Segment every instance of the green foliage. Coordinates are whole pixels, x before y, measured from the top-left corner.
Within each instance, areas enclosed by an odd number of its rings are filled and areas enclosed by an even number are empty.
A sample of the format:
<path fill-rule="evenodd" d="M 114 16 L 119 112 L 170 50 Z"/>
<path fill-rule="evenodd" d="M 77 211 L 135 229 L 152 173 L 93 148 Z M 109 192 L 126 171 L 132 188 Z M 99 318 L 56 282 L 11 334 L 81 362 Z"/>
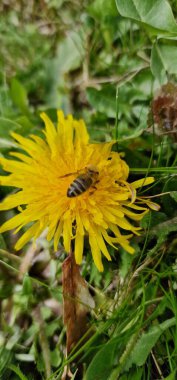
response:
<path fill-rule="evenodd" d="M 176 322 L 175 318 L 171 318 L 171 319 L 164 322 L 156 326 L 152 326 L 149 330 L 148 332 L 142 334 L 135 345 L 128 360 L 125 367 L 128 371 L 133 364 L 140 366 L 144 365 L 146 361 L 148 356 L 160 337 L 166 329 L 167 329 L 172 326 L 175 326 Z"/>
<path fill-rule="evenodd" d="M 141 195 L 160 196 L 150 200 L 160 203 L 160 212 L 153 211 L 145 216 L 141 222 L 142 234 L 131 240 L 136 252 L 132 257 L 122 249 L 110 251 L 112 262 L 104 261 L 105 270 L 103 274 L 98 273 L 88 252 L 82 266 L 83 275 L 90 284 L 97 305 L 89 317 L 92 333 L 88 340 L 65 359 L 66 338 L 62 312 L 62 288 L 61 283 L 62 263 L 65 256 L 61 246 L 55 258 L 51 246 L 43 235 L 37 240 L 35 253 L 28 262 L 26 258 L 35 247 L 30 245 L 27 251 L 23 250 L 18 257 L 14 251 L 15 236 L 11 233 L 0 235 L 0 379 L 5 380 L 57 380 L 61 379 L 65 365 L 78 361 L 84 368 L 83 379 L 88 380 L 146 380 L 163 378 L 169 380 L 176 380 L 176 355 L 177 349 L 176 328 L 177 306 L 175 297 L 177 286 L 177 215 L 176 211 L 177 193 L 176 141 L 173 133 L 165 134 L 147 126 L 150 104 L 158 89 L 169 80 L 175 83 L 177 72 L 176 25 L 177 6 L 175 1 L 157 0 L 117 0 L 71 1 L 57 0 L 37 2 L 27 4 L 14 0 L 12 5 L 4 0 L 0 5 L 0 39 L 1 45 L 0 68 L 0 156 L 8 156 L 10 151 L 18 151 L 18 147 L 9 134 L 13 131 L 28 136 L 34 133 L 42 137 L 40 111 L 47 111 L 55 123 L 56 109 L 61 107 L 66 114 L 72 112 L 76 117 L 85 119 L 92 140 L 109 141 L 113 138 L 119 139 L 114 149 L 125 152 L 125 158 L 130 167 L 130 180 L 135 180 L 145 175 L 155 175 L 156 182 Z M 12 192 L 12 188 L 0 188 L 1 199 Z M 1 222 L 13 216 L 10 212 L 3 212 Z M 72 370 L 74 379 L 78 380 L 77 363 Z"/>
<path fill-rule="evenodd" d="M 17 79 L 13 78 L 11 82 L 10 93 L 11 98 L 15 106 L 17 106 L 22 112 L 26 112 L 28 109 L 28 99 L 25 88 L 22 85 Z"/>
<path fill-rule="evenodd" d="M 116 5 L 117 3 L 118 10 L 122 16 L 127 17 L 146 25 L 152 27 L 156 30 L 156 34 L 163 31 L 170 33 L 177 33 L 177 27 L 176 22 L 169 4 L 166 0 L 155 0 L 145 1 L 141 2 L 140 0 L 127 0 L 125 3 L 120 0 L 116 0 Z M 153 29 L 151 30 L 155 33 Z"/>
<path fill-rule="evenodd" d="M 22 373 L 20 369 L 14 365 L 10 365 L 9 368 L 10 369 L 17 374 L 18 378 L 21 380 L 28 380 L 26 376 Z"/>
<path fill-rule="evenodd" d="M 116 354 L 119 347 L 117 340 L 118 339 L 111 339 L 95 356 L 91 363 L 91 365 L 89 366 L 85 376 L 85 380 L 90 380 L 94 378 L 96 380 L 102 380 L 100 379 L 107 380 L 109 377 L 110 371 L 111 371 L 114 365 L 115 359 Z"/>

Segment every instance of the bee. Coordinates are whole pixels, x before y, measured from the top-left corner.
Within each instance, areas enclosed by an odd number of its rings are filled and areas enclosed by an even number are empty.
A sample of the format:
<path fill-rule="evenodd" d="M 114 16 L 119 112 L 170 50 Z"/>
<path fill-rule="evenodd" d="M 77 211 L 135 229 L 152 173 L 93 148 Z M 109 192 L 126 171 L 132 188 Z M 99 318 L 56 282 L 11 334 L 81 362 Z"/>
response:
<path fill-rule="evenodd" d="M 66 175 L 62 177 L 66 177 L 80 172 L 82 173 L 78 175 L 69 186 L 67 190 L 67 197 L 72 198 L 76 197 L 82 194 L 86 191 L 91 188 L 91 187 L 96 189 L 95 184 L 99 182 L 98 178 L 99 174 L 99 172 L 95 166 L 89 165 L 85 169 L 84 168 L 85 172 L 80 171 L 73 173 L 66 174 Z"/>

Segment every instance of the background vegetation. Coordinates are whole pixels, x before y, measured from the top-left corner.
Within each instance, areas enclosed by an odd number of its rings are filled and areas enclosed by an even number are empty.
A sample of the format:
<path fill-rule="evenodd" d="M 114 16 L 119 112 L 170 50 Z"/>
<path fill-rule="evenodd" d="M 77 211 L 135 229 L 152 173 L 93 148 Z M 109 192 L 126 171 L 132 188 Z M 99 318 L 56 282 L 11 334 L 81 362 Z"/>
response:
<path fill-rule="evenodd" d="M 95 299 L 95 308 L 89 317 L 93 332 L 90 339 L 66 359 L 65 354 L 66 341 L 62 315 L 62 301 L 61 268 L 65 255 L 61 246 L 57 254 L 53 254 L 52 245 L 46 241 L 44 235 L 39 239 L 34 257 L 30 245 L 17 257 L 13 249 L 15 237 L 10 233 L 0 237 L 0 378 L 4 380 L 16 380 L 61 379 L 65 363 L 78 359 L 84 366 L 84 379 L 89 380 L 117 380 L 162 379 L 175 380 L 177 375 L 177 303 L 176 299 L 177 275 L 177 178 L 175 133 L 164 133 L 163 126 L 156 130 L 147 121 L 152 99 L 161 85 L 170 81 L 175 83 L 177 71 L 177 25 L 174 18 L 177 14 L 176 1 L 100 0 L 42 0 L 38 1 L 2 0 L 0 6 L 0 141 L 1 155 L 5 156 L 16 147 L 8 133 L 13 130 L 27 137 L 31 133 L 41 134 L 42 123 L 38 114 L 43 110 L 47 111 L 55 122 L 55 108 L 62 108 L 66 114 L 71 111 L 75 117 L 85 118 L 92 140 L 108 141 L 112 138 L 118 138 L 117 149 L 125 153 L 125 158 L 131 169 L 130 179 L 137 179 L 148 173 L 155 175 L 157 184 L 148 189 L 148 194 L 169 193 L 158 198 L 162 210 L 158 213 L 152 211 L 142 222 L 144 231 L 140 237 L 134 239 L 132 244 L 136 247 L 136 254 L 132 257 L 121 249 L 117 252 L 112 251 L 112 263 L 104 262 L 105 270 L 103 274 L 99 274 L 93 263 L 87 247 L 81 273 L 89 283 Z M 13 190 L 9 188 L 0 188 L 1 199 Z M 1 222 L 17 211 L 1 213 Z M 77 365 L 71 369 L 77 372 Z M 79 378 L 77 373 L 72 378 Z"/>

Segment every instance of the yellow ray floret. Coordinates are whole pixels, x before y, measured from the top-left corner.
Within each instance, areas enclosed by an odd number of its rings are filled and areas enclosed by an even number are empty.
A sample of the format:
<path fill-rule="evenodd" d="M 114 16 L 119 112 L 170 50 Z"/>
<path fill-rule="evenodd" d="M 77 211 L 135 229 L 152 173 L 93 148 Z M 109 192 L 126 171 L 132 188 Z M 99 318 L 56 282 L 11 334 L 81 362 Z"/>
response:
<path fill-rule="evenodd" d="M 102 255 L 111 260 L 108 248 L 109 244 L 116 248 L 120 245 L 131 254 L 135 252 L 129 241 L 132 236 L 140 234 L 140 229 L 137 224 L 148 211 L 147 206 L 154 209 L 158 209 L 157 205 L 145 198 L 137 197 L 137 189 L 150 184 L 155 180 L 151 176 L 131 183 L 127 182 L 129 171 L 129 167 L 117 152 L 111 152 L 114 142 L 104 143 L 89 143 L 89 135 L 83 120 L 74 120 L 71 114 L 66 119 L 62 111 L 57 111 L 58 120 L 56 128 L 45 112 L 40 115 L 45 124 L 44 139 L 34 135 L 25 138 L 13 132 L 12 136 L 17 142 L 21 152 L 11 152 L 13 159 L 0 158 L 0 163 L 7 175 L 0 175 L 0 185 L 17 187 L 17 192 L 10 195 L 0 203 L 0 210 L 6 210 L 16 207 L 18 212 L 14 217 L 6 221 L 0 228 L 0 233 L 12 229 L 16 232 L 25 228 L 15 247 L 19 251 L 29 240 L 38 238 L 43 230 L 47 228 L 47 240 L 53 240 L 56 251 L 61 237 L 66 252 L 70 252 L 72 244 L 74 248 L 76 263 L 81 264 L 84 250 L 84 237 L 88 235 L 93 260 L 99 271 L 103 271 Z M 82 177 L 89 173 L 89 168 L 92 168 L 92 176 L 95 169 L 97 180 L 84 187 Z M 73 181 L 81 177 L 82 189 L 74 188 L 76 194 L 72 197 L 68 195 L 68 189 L 73 186 Z"/>

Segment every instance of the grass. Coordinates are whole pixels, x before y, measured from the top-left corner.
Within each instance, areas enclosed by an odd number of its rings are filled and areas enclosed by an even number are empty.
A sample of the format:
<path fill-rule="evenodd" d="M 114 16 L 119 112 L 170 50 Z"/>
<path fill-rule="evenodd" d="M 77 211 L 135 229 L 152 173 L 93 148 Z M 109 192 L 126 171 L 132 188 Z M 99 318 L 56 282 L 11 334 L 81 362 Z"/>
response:
<path fill-rule="evenodd" d="M 72 112 L 76 117 L 84 117 L 93 141 L 108 141 L 113 138 L 118 139 L 117 148 L 120 152 L 125 152 L 125 158 L 130 167 L 130 179 L 135 180 L 148 173 L 153 174 L 156 179 L 155 185 L 148 188 L 147 195 L 161 194 L 155 201 L 161 205 L 160 212 L 151 211 L 142 221 L 143 232 L 140 237 L 134 238 L 135 255 L 131 256 L 122 249 L 118 252 L 111 249 L 112 262 L 104 262 L 105 270 L 101 275 L 94 266 L 87 248 L 81 269 L 83 276 L 88 282 L 95 301 L 95 307 L 89 314 L 90 336 L 66 358 L 66 337 L 62 311 L 62 265 L 65 255 L 61 245 L 56 256 L 53 252 L 51 244 L 47 242 L 44 235 L 40 238 L 34 255 L 30 256 L 30 246 L 17 257 L 14 251 L 14 236 L 9 232 L 0 237 L 0 380 L 16 380 L 61 379 L 64 367 L 70 363 L 74 379 L 82 379 L 78 366 L 83 365 L 83 380 L 157 380 L 161 379 L 175 380 L 177 375 L 177 331 L 176 327 L 177 313 L 176 291 L 177 287 L 177 220 L 176 211 L 177 193 L 176 144 L 173 133 L 166 135 L 155 130 L 150 131 L 147 122 L 151 102 L 157 91 L 168 80 L 175 83 L 177 71 L 176 33 L 170 8 L 165 10 L 166 18 L 161 26 L 156 25 L 167 3 L 162 0 L 160 10 L 155 8 L 157 1 L 153 1 L 152 17 L 144 21 L 129 16 L 129 7 L 124 10 L 124 3 L 103 0 L 85 1 L 56 1 L 28 2 L 28 6 L 14 0 L 12 6 L 1 1 L 0 30 L 1 55 L 0 60 L 0 155 L 7 156 L 10 150 L 16 149 L 9 135 L 10 130 L 14 130 L 27 137 L 30 133 L 42 134 L 39 113 L 44 109 L 55 121 L 55 108 L 62 108 L 65 113 Z M 16 214 L 15 210 L 1 214 L 1 222 Z M 12 188 L 0 188 L 1 199 L 11 192 Z M 175 1 L 168 2 L 176 18 L 177 12 Z M 143 1 L 147 13 L 149 1 Z"/>

